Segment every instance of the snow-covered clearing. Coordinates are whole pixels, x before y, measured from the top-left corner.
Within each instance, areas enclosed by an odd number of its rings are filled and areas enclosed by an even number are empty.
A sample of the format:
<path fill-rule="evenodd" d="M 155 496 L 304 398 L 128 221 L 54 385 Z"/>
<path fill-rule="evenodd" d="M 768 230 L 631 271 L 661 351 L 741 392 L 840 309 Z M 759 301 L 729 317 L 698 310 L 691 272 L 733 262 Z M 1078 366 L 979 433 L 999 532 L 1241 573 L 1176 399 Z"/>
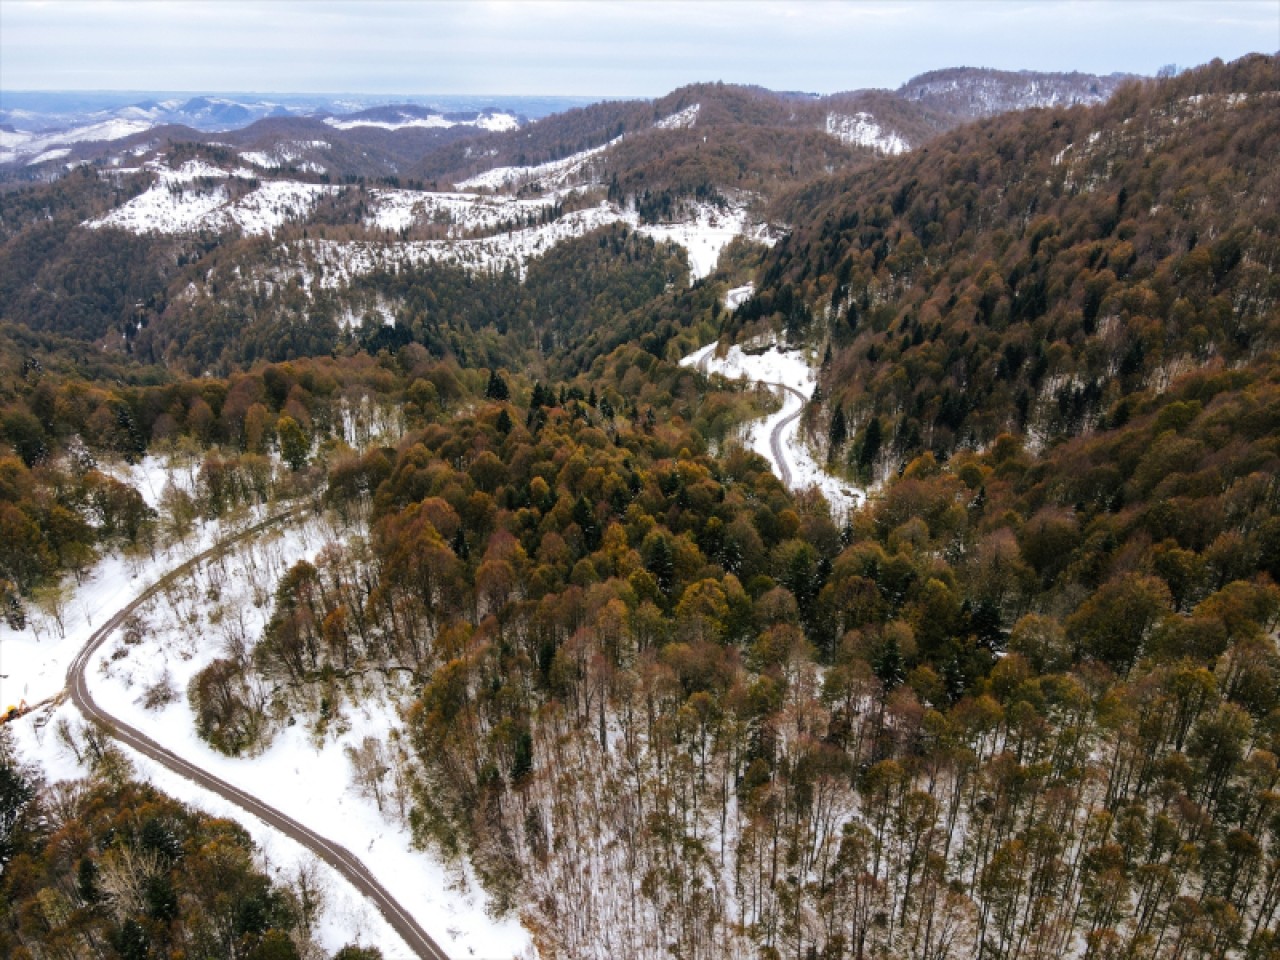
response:
<path fill-rule="evenodd" d="M 851 115 L 832 113 L 827 115 L 825 129 L 827 134 L 847 144 L 868 147 L 890 156 L 908 152 L 910 148 L 906 141 L 898 134 L 881 126 L 870 113 L 859 112 Z"/>
<path fill-rule="evenodd" d="M 279 142 L 268 151 L 241 151 L 240 156 L 243 160 L 257 167 L 268 169 L 276 169 L 286 166 L 293 166 L 312 172 L 323 173 L 324 169 L 320 164 L 302 161 L 308 150 L 328 149 L 331 145 L 325 140 L 295 140 Z"/>
<path fill-rule="evenodd" d="M 202 161 L 191 160 L 174 170 L 158 162 L 146 165 L 156 174 L 156 182 L 141 194 L 100 218 L 84 223 L 88 228 L 117 227 L 139 234 L 154 233 L 171 234 L 223 229 L 233 224 L 250 234 L 270 234 L 286 222 L 306 217 L 321 196 L 338 189 L 332 186 L 283 180 L 264 181 L 255 189 L 232 202 L 224 185 L 192 186 L 196 179 L 250 178 L 254 175 L 242 168 L 230 172 Z"/>
<path fill-rule="evenodd" d="M 537 181 L 546 189 L 568 186 L 572 180 L 589 180 L 587 166 L 593 159 L 621 141 L 622 137 L 617 137 L 602 145 L 579 152 L 558 160 L 530 166 L 510 166 L 496 167 L 455 184 L 455 188 L 461 190 L 502 190 Z"/>
<path fill-rule="evenodd" d="M 149 122 L 115 119 L 60 131 L 35 133 L 23 131 L 0 131 L 0 163 L 9 163 L 21 158 L 44 153 L 52 148 L 75 143 L 117 140 L 145 131 L 153 125 Z"/>
<path fill-rule="evenodd" d="M 694 127 L 700 108 L 700 104 L 696 103 L 656 122 L 655 127 L 659 129 L 685 129 Z"/>
<path fill-rule="evenodd" d="M 782 408 L 767 417 L 746 426 L 743 444 L 772 463 L 777 474 L 783 475 L 771 444 L 772 433 L 781 424 L 794 417 L 781 431 L 782 452 L 795 490 L 817 486 L 828 500 L 837 519 L 856 507 L 866 496 L 865 491 L 827 473 L 813 456 L 808 446 L 799 436 L 799 418 L 794 416 L 812 396 L 817 383 L 815 373 L 802 351 L 782 351 L 776 345 L 761 353 L 748 353 L 736 344 L 722 356 L 717 356 L 718 344 L 714 342 L 681 359 L 681 365 L 695 367 L 707 373 L 719 373 L 728 378 L 782 385 L 802 394 L 804 401 L 788 390 L 778 390 L 783 403 Z"/>
<path fill-rule="evenodd" d="M 519 121 L 514 115 L 503 113 L 487 113 L 469 120 L 452 120 L 441 114 L 434 114 L 423 116 L 401 113 L 399 119 L 390 121 L 373 119 L 329 117 L 324 120 L 325 124 L 340 130 L 348 130 L 363 127 L 370 127 L 393 131 L 410 128 L 446 129 L 458 126 L 469 126 L 491 132 L 501 132 L 518 129 Z"/>
<path fill-rule="evenodd" d="M 448 223 L 450 236 L 461 236 L 471 232 L 496 229 L 508 223 L 519 222 L 531 216 L 535 217 L 552 208 L 562 199 L 562 193 L 554 192 L 535 198 L 517 198 L 505 195 L 486 195 L 458 192 L 428 192 L 397 189 L 373 189 L 369 191 L 370 212 L 365 221 L 367 226 L 394 231 L 406 229 L 416 224 Z"/>
<path fill-rule="evenodd" d="M 549 251 L 554 245 L 612 223 L 625 223 L 644 235 L 683 246 L 689 255 L 692 282 L 712 272 L 725 246 L 736 236 L 747 236 L 761 243 L 772 243 L 767 227 L 753 224 L 742 206 L 725 211 L 708 205 L 699 207 L 690 220 L 665 224 L 641 224 L 635 212 L 606 203 L 599 206 L 572 211 L 549 223 L 479 238 L 385 244 L 362 241 L 312 241 L 311 250 L 322 270 L 320 285 L 331 289 L 379 269 L 391 270 L 433 262 L 452 263 L 477 271 L 496 272 L 511 269 L 523 277 L 531 260 Z M 477 225 L 492 214 L 479 204 L 469 209 Z M 387 213 L 385 223 L 389 226 L 402 222 L 405 213 Z M 494 216 L 501 214 L 506 208 L 492 208 Z"/>
<path fill-rule="evenodd" d="M 724 248 L 736 237 L 745 236 L 757 242 L 772 245 L 773 241 L 766 226 L 751 224 L 744 206 L 733 206 L 726 211 L 711 205 L 698 205 L 692 219 L 668 224 L 643 225 L 630 221 L 636 230 L 655 239 L 673 242 L 685 248 L 690 262 L 691 281 L 708 276 L 714 269 Z"/>

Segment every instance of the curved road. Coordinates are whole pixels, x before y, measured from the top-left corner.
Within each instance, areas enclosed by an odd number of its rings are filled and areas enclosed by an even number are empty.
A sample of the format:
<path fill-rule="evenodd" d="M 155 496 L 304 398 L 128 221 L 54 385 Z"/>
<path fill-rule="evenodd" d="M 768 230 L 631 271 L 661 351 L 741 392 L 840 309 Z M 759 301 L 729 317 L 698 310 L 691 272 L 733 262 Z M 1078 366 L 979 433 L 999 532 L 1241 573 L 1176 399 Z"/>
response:
<path fill-rule="evenodd" d="M 345 877 L 377 907 L 388 923 L 414 952 L 425 960 L 449 960 L 448 956 L 405 909 L 392 897 L 360 860 L 342 846 L 318 834 L 247 793 L 213 776 L 162 746 L 137 729 L 113 717 L 96 704 L 86 684 L 85 672 L 92 655 L 102 644 L 135 610 L 168 584 L 188 574 L 199 564 L 229 546 L 269 527 L 293 518 L 312 508 L 307 504 L 269 518 L 219 543 L 175 568 L 137 596 L 94 632 L 68 669 L 67 688 L 74 703 L 86 716 L 103 724 L 115 738 L 181 776 L 230 801 L 309 849 Z"/>
<path fill-rule="evenodd" d="M 782 442 L 782 431 L 802 415 L 807 400 L 798 390 L 781 383 L 766 381 L 761 381 L 768 385 L 789 393 L 800 401 L 800 405 L 796 411 L 779 421 L 773 428 L 769 436 L 770 449 L 782 484 L 789 490 L 792 486 L 791 472 L 786 459 Z"/>
<path fill-rule="evenodd" d="M 757 381 L 791 394 L 800 402 L 800 407 L 793 413 L 777 423 L 770 433 L 769 442 L 773 460 L 780 480 L 785 487 L 790 489 L 792 485 L 791 472 L 786 459 L 782 442 L 782 431 L 802 415 L 807 398 L 797 390 L 785 384 L 769 381 Z M 706 348 L 696 362 L 697 369 L 706 376 L 709 372 L 709 362 L 715 351 L 715 343 Z"/>

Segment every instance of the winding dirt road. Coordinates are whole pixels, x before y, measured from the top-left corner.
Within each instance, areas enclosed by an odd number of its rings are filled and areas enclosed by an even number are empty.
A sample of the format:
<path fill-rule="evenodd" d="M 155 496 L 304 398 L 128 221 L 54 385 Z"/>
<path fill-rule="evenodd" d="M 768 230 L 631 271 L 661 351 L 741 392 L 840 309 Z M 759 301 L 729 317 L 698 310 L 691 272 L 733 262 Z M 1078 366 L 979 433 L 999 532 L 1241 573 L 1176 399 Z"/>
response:
<path fill-rule="evenodd" d="M 388 923 L 417 955 L 425 960 L 450 960 L 445 952 L 379 882 L 360 860 L 344 847 L 318 834 L 247 793 L 208 773 L 162 746 L 142 732 L 110 715 L 95 702 L 86 683 L 85 671 L 94 653 L 105 641 L 139 607 L 167 585 L 187 575 L 198 565 L 229 546 L 271 527 L 299 516 L 313 507 L 309 503 L 264 520 L 219 543 L 175 568 L 137 596 L 94 632 L 68 669 L 67 689 L 73 702 L 85 716 L 101 723 L 118 740 L 194 783 L 230 801 L 304 846 L 339 872 L 376 906 Z"/>

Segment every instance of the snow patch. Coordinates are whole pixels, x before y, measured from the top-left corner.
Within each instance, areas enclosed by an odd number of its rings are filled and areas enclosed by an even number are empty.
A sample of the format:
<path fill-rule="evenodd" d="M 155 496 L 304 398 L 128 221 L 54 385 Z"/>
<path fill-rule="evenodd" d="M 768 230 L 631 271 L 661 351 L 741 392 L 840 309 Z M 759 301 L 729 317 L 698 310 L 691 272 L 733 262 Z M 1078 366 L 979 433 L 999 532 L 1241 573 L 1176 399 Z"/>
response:
<path fill-rule="evenodd" d="M 119 119 L 113 119 L 61 131 L 34 133 L 22 131 L 0 131 L 0 163 L 10 163 L 27 156 L 38 155 L 56 147 L 83 142 L 109 141 L 128 137 L 151 128 L 152 124 L 142 121 Z"/>
<path fill-rule="evenodd" d="M 313 241 L 311 250 L 322 269 L 321 286 L 331 288 L 346 284 L 352 278 L 382 269 L 389 270 L 431 262 L 453 263 L 477 271 L 514 270 L 523 278 L 529 262 L 564 240 L 577 237 L 609 224 L 621 222 L 656 240 L 674 242 L 688 250 L 692 281 L 706 276 L 713 270 L 724 247 L 736 236 L 746 236 L 763 243 L 773 242 L 767 227 L 751 223 L 743 205 L 724 210 L 708 205 L 697 208 L 690 219 L 675 223 L 641 225 L 636 213 L 607 203 L 570 212 L 551 222 L 485 237 L 405 242 L 392 245 L 359 241 Z M 448 203 L 463 203 L 472 219 L 464 222 L 473 228 L 535 208 L 526 201 L 488 207 L 476 200 L 461 201 L 458 195 L 434 195 L 452 199 Z M 384 212 L 374 211 L 375 222 L 387 229 L 399 229 L 417 215 L 413 203 L 429 204 L 441 201 L 413 200 L 391 194 L 394 199 Z M 447 211 L 446 204 L 434 208 Z"/>
<path fill-rule="evenodd" d="M 471 120 L 452 120 L 441 114 L 431 114 L 425 117 L 402 113 L 400 119 L 391 121 L 359 118 L 349 119 L 329 117 L 324 120 L 325 124 L 340 130 L 349 130 L 363 127 L 376 128 L 391 131 L 413 128 L 446 129 L 458 126 L 471 126 L 491 132 L 502 132 L 519 129 L 519 121 L 514 115 L 503 113 L 483 114 Z"/>
<path fill-rule="evenodd" d="M 70 148 L 55 148 L 44 152 L 27 161 L 28 166 L 37 164 L 48 161 L 61 159 L 69 155 L 71 151 Z"/>
<path fill-rule="evenodd" d="M 754 294 L 755 286 L 754 282 L 748 282 L 747 284 L 731 289 L 726 292 L 724 303 L 726 309 L 732 311 L 736 310 Z"/>
<path fill-rule="evenodd" d="M 494 168 L 455 184 L 455 188 L 461 190 L 502 190 L 538 181 L 545 188 L 565 187 L 573 180 L 589 180 L 589 165 L 591 160 L 621 141 L 622 137 L 617 137 L 602 145 L 550 162 L 529 166 L 506 166 Z"/>
<path fill-rule="evenodd" d="M 846 144 L 867 147 L 888 155 L 896 155 L 908 152 L 910 148 L 906 141 L 899 135 L 882 127 L 870 113 L 859 112 L 852 115 L 833 113 L 827 114 L 825 129 L 826 133 Z"/>
<path fill-rule="evenodd" d="M 557 192 L 530 199 L 519 199 L 504 195 L 484 195 L 455 192 L 428 192 L 386 189 L 369 190 L 370 212 L 365 221 L 366 225 L 380 229 L 398 231 L 420 224 L 434 223 L 447 225 L 450 237 L 458 237 L 479 231 L 498 229 L 509 224 L 520 224 L 531 216 L 536 217 L 553 208 L 563 195 Z"/>
<path fill-rule="evenodd" d="M 264 181 L 257 188 L 233 202 L 224 186 L 189 186 L 197 179 L 223 179 L 254 175 L 243 167 L 231 173 L 200 160 L 190 160 L 175 171 L 157 162 L 146 166 L 157 174 L 157 181 L 146 191 L 100 218 L 84 223 L 87 228 L 115 227 L 138 233 L 180 234 L 209 230 L 219 231 L 235 225 L 248 234 L 269 234 L 287 221 L 304 218 L 322 195 L 335 191 L 335 187 L 284 180 Z"/>
<path fill-rule="evenodd" d="M 696 103 L 658 121 L 653 125 L 659 129 L 685 129 L 693 127 L 700 109 L 700 103 Z"/>

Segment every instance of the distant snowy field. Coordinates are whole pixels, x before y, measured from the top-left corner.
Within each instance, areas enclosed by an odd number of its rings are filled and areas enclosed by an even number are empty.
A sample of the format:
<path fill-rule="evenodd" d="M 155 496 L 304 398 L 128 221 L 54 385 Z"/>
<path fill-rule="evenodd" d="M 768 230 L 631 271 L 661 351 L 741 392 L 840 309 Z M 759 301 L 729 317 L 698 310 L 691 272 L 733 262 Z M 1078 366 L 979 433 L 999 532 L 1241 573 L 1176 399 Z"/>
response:
<path fill-rule="evenodd" d="M 681 359 L 681 365 L 700 369 L 708 373 L 719 373 L 728 378 L 788 386 L 802 394 L 806 401 L 812 397 L 817 382 L 814 371 L 802 351 L 782 351 L 775 346 L 760 354 L 747 354 L 738 344 L 731 347 L 722 358 L 715 355 L 719 344 L 714 342 Z M 831 505 L 837 520 L 865 499 L 866 492 L 826 472 L 799 436 L 799 419 L 785 427 L 780 438 L 795 490 L 817 486 Z M 788 391 L 778 391 L 783 404 L 780 410 L 748 426 L 743 444 L 773 464 L 775 472 L 781 475 L 770 441 L 773 429 L 802 408 L 802 402 Z"/>
<path fill-rule="evenodd" d="M 446 129 L 458 126 L 468 126 L 491 132 L 502 132 L 518 129 L 520 125 L 517 116 L 505 113 L 487 113 L 470 120 L 451 120 L 440 114 L 432 114 L 425 117 L 402 113 L 399 120 L 382 120 L 359 118 L 346 118 L 332 117 L 324 119 L 326 124 L 337 129 L 346 130 L 363 127 L 377 128 L 392 131 L 410 128 Z"/>
<path fill-rule="evenodd" d="M 852 115 L 832 113 L 827 116 L 825 129 L 828 135 L 832 136 L 844 143 L 872 148 L 883 154 L 896 155 L 908 152 L 910 148 L 906 141 L 898 134 L 882 127 L 870 113 L 859 112 Z"/>
<path fill-rule="evenodd" d="M 336 191 L 336 187 L 285 180 L 266 180 L 237 200 L 232 200 L 222 184 L 209 185 L 206 181 L 232 178 L 251 179 L 257 175 L 245 168 L 227 171 L 199 160 L 191 160 L 175 170 L 155 161 L 147 166 L 156 174 L 156 182 L 144 192 L 99 218 L 85 223 L 88 228 L 116 227 L 140 234 L 156 233 L 172 234 L 224 229 L 233 225 L 250 234 L 270 234 L 286 222 L 306 218 L 322 195 Z"/>
<path fill-rule="evenodd" d="M 27 162 L 31 164 L 67 155 L 69 150 L 55 151 L 54 148 L 81 142 L 106 141 L 122 139 L 149 129 L 151 124 L 146 122 L 118 119 L 111 119 L 53 133 L 38 133 L 0 130 L 0 163 L 10 163 L 25 157 L 35 157 Z"/>
<path fill-rule="evenodd" d="M 699 206 L 689 219 L 665 224 L 641 224 L 636 213 L 608 203 L 595 207 L 572 211 L 549 223 L 478 238 L 432 241 L 413 241 L 390 244 L 361 241 L 311 241 L 311 251 L 322 268 L 321 287 L 334 288 L 377 269 L 390 270 L 432 262 L 448 263 L 483 272 L 511 269 L 523 278 L 531 260 L 548 252 L 556 244 L 613 223 L 626 223 L 639 233 L 684 247 L 690 260 L 691 282 L 710 275 L 727 243 L 740 235 L 768 245 L 773 242 L 767 226 L 752 224 L 744 207 L 733 207 L 726 211 L 707 205 Z M 466 210 L 473 218 L 462 223 L 478 223 L 517 209 L 508 207 L 487 208 L 478 202 Z M 395 206 L 387 206 L 372 215 L 389 228 L 405 221 L 406 214 L 395 212 Z"/>

